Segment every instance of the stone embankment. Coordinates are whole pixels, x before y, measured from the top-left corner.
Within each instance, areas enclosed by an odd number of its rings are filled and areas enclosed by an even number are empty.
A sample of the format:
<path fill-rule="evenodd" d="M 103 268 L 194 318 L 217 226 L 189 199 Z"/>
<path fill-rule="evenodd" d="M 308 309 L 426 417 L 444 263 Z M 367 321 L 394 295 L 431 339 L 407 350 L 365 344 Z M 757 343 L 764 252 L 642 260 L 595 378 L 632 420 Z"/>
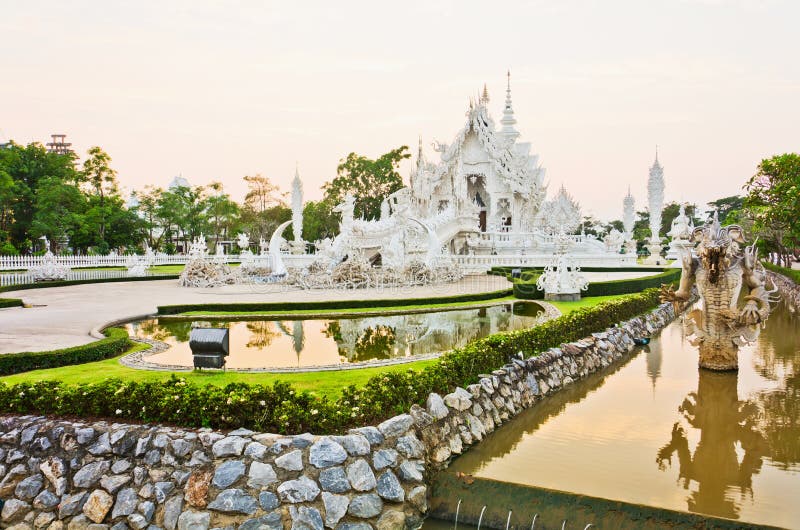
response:
<path fill-rule="evenodd" d="M 418 528 L 427 509 L 425 477 L 527 407 L 563 387 L 618 360 L 634 348 L 633 338 L 653 335 L 676 316 L 671 304 L 663 304 L 657 310 L 605 331 L 524 360 L 516 359 L 473 384 L 443 396 L 431 393 L 425 407 L 414 406 L 410 412 L 390 419 L 377 426 L 354 429 L 344 436 L 276 435 L 239 430 L 225 434 L 205 429 L 195 431 L 163 427 L 105 423 L 72 422 L 29 416 L 0 417 L 0 497 L 4 502 L 0 526 L 20 530 L 51 528 L 55 530 L 134 530 L 279 529 L 330 529 L 353 530 Z"/>
<path fill-rule="evenodd" d="M 778 288 L 781 296 L 790 306 L 796 310 L 800 309 L 800 286 L 785 276 L 767 270 L 767 276 L 770 282 Z"/>

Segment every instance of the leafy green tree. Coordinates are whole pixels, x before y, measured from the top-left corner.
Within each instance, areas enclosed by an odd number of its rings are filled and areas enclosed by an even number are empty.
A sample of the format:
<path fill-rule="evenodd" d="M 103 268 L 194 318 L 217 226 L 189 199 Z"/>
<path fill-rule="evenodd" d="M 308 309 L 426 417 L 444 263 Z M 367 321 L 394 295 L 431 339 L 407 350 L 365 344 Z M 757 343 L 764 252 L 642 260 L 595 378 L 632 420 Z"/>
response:
<path fill-rule="evenodd" d="M 9 146 L 0 150 L 0 172 L 11 177 L 13 184 L 9 188 L 7 182 L 3 187 L 3 195 L 0 200 L 3 218 L 6 224 L 5 231 L 10 242 L 20 250 L 28 250 L 30 243 L 30 234 L 37 210 L 37 192 L 45 178 L 51 184 L 57 181 L 66 184 L 76 184 L 79 179 L 78 173 L 75 169 L 75 157 L 73 153 L 63 154 L 49 153 L 41 143 L 33 143 L 23 146 L 10 142 Z"/>
<path fill-rule="evenodd" d="M 214 237 L 214 247 L 222 239 L 228 239 L 233 236 L 239 223 L 240 217 L 240 206 L 236 202 L 232 200 L 228 194 L 224 192 L 222 183 L 214 182 L 209 185 L 208 190 L 210 193 L 204 200 L 204 206 L 206 214 L 208 218 L 208 224 Z"/>
<path fill-rule="evenodd" d="M 305 240 L 313 242 L 328 238 L 332 238 L 338 233 L 339 221 L 338 217 L 333 212 L 333 205 L 325 200 L 320 201 L 310 201 L 305 204 L 303 210 L 303 235 Z"/>
<path fill-rule="evenodd" d="M 755 175 L 748 180 L 744 187 L 747 192 L 743 205 L 754 222 L 754 230 L 769 242 L 769 249 L 776 253 L 783 265 L 790 266 L 792 256 L 797 259 L 800 253 L 800 178 L 800 155 L 793 153 L 787 153 L 762 160 Z"/>
<path fill-rule="evenodd" d="M 348 193 L 352 194 L 356 200 L 354 214 L 356 218 L 375 219 L 379 218 L 382 201 L 392 193 L 403 187 L 402 179 L 397 170 L 401 161 L 411 157 L 407 146 L 401 146 L 373 160 L 361 155 L 351 152 L 337 167 L 337 176 L 330 182 L 324 184 L 324 202 L 330 205 L 340 204 Z"/>
<path fill-rule="evenodd" d="M 46 235 L 52 244 L 54 253 L 64 251 L 60 243 L 67 239 L 78 246 L 85 248 L 87 240 L 86 225 L 84 214 L 87 208 L 86 198 L 74 184 L 69 184 L 58 178 L 53 176 L 42 178 L 36 193 L 35 212 L 31 226 L 30 234 L 34 239 Z"/>
<path fill-rule="evenodd" d="M 105 240 L 106 218 L 112 213 L 107 209 L 106 198 L 118 196 L 118 190 L 116 178 L 117 172 L 110 167 L 111 157 L 99 147 L 95 146 L 88 150 L 88 158 L 84 161 L 81 177 L 99 199 L 95 207 L 94 218 L 96 219 L 99 239 L 98 243 Z"/>
<path fill-rule="evenodd" d="M 744 198 L 738 195 L 734 195 L 720 199 L 707 203 L 709 207 L 716 209 L 719 220 L 722 225 L 741 222 L 743 212 Z"/>

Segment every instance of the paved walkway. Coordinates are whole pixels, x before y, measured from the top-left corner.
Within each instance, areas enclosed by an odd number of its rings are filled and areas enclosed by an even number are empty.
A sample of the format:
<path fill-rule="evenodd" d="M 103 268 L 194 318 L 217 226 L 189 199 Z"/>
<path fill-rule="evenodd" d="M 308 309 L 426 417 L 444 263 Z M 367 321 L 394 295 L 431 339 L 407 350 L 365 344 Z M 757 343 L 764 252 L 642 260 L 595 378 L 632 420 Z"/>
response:
<path fill-rule="evenodd" d="M 2 293 L 5 298 L 21 298 L 31 308 L 12 308 L 0 309 L 0 353 L 31 351 L 43 351 L 83 344 L 96 340 L 89 332 L 108 323 L 155 313 L 158 305 L 192 303 L 277 302 L 301 302 L 305 301 L 422 298 L 495 291 L 509 288 L 510 284 L 503 277 L 483 275 L 466 277 L 457 283 L 415 287 L 349 290 L 302 290 L 281 285 L 245 286 L 228 286 L 210 289 L 179 287 L 176 280 L 87 284 L 83 285 L 25 290 Z"/>

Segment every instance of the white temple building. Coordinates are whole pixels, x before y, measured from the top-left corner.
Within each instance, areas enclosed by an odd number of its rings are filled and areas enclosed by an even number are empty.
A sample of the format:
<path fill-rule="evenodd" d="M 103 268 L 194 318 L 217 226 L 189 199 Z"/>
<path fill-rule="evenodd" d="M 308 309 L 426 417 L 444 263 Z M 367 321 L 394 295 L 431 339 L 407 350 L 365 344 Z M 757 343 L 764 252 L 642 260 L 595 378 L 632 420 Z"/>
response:
<path fill-rule="evenodd" d="M 408 186 L 392 194 L 384 203 L 380 220 L 353 219 L 354 200 L 349 196 L 337 209 L 342 215 L 340 234 L 332 241 L 318 242 L 318 257 L 328 257 L 334 264 L 356 253 L 373 262 L 393 266 L 400 266 L 412 260 L 431 262 L 446 257 L 468 270 L 487 270 L 493 266 L 546 266 L 558 249 L 565 250 L 577 266 L 612 266 L 635 265 L 637 256 L 622 249 L 623 237 L 613 244 L 577 232 L 582 220 L 580 207 L 562 186 L 551 200 L 546 200 L 545 170 L 529 142 L 521 141 L 513 108 L 509 75 L 502 117 L 498 127 L 489 111 L 490 98 L 485 86 L 480 98 L 470 101 L 465 123 L 449 144 L 434 142 L 434 149 L 439 155 L 439 161 L 428 161 L 422 152 L 422 140 Z"/>

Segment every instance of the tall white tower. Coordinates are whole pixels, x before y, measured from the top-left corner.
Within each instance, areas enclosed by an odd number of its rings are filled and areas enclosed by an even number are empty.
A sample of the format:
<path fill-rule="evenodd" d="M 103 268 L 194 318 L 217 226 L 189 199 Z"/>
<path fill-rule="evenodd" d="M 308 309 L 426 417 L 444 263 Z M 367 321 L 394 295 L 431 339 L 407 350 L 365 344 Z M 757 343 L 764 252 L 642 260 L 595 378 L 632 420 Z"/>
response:
<path fill-rule="evenodd" d="M 647 263 L 658 263 L 661 259 L 660 255 L 661 249 L 661 238 L 659 234 L 661 226 L 665 184 L 663 169 L 658 160 L 657 148 L 654 164 L 649 170 L 648 187 L 649 224 L 651 233 L 650 242 L 648 249 L 651 255 Z"/>
<path fill-rule="evenodd" d="M 305 253 L 305 246 L 302 238 L 303 216 L 303 195 L 302 182 L 299 175 L 299 169 L 296 167 L 295 175 L 292 184 L 292 195 L 291 199 L 292 209 L 292 226 L 294 237 L 294 241 L 292 245 L 292 249 L 293 253 Z"/>
<path fill-rule="evenodd" d="M 626 239 L 630 239 L 634 230 L 635 220 L 635 200 L 630 191 L 630 186 L 628 192 L 623 201 L 623 225 Z"/>

